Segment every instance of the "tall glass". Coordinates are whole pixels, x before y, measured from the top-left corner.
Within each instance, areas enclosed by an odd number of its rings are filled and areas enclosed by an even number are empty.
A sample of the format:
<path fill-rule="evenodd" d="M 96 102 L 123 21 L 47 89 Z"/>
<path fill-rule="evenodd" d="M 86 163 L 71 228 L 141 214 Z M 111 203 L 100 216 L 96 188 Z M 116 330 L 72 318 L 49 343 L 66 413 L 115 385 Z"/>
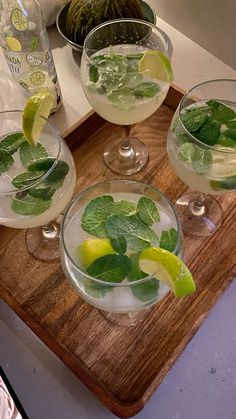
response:
<path fill-rule="evenodd" d="M 144 51 L 159 51 L 170 58 L 170 45 L 167 35 L 153 24 L 143 21 L 132 19 L 121 19 L 106 22 L 98 26 L 89 33 L 85 40 L 81 64 L 81 77 L 85 95 L 95 111 L 107 121 L 123 126 L 123 134 L 120 138 L 116 138 L 105 148 L 103 156 L 106 166 L 115 173 L 130 175 L 139 171 L 145 166 L 148 160 L 148 150 L 142 142 L 129 134 L 131 125 L 141 122 L 150 116 L 159 108 L 166 96 L 169 88 L 169 83 L 147 75 L 147 69 L 142 70 L 140 64 Z"/>
<path fill-rule="evenodd" d="M 143 320 L 149 312 L 150 308 L 161 300 L 170 289 L 166 284 L 158 280 L 158 275 L 141 275 L 137 280 L 131 275 L 118 282 L 114 276 L 118 273 L 114 271 L 108 281 L 104 273 L 99 277 L 89 274 L 84 267 L 85 259 L 88 264 L 92 261 L 91 256 L 95 254 L 96 258 L 111 253 L 108 257 L 114 257 L 114 252 L 109 243 L 109 239 L 102 239 L 84 230 L 83 225 L 85 221 L 83 214 L 87 214 L 90 228 L 92 224 L 96 228 L 103 225 L 99 220 L 105 213 L 108 218 L 114 214 L 109 202 L 115 202 L 116 210 L 123 208 L 122 213 L 127 214 L 130 210 L 134 217 L 135 206 L 140 198 L 148 198 L 154 202 L 161 218 L 151 226 L 160 239 L 162 231 L 176 230 L 176 240 L 171 251 L 181 258 L 182 252 L 181 227 L 174 207 L 167 197 L 155 188 L 144 183 L 132 180 L 109 180 L 94 185 L 79 193 L 69 205 L 63 217 L 61 239 L 61 260 L 64 271 L 73 287 L 78 291 L 81 297 L 90 304 L 100 310 L 108 320 L 122 326 L 130 326 Z M 139 251 L 134 249 L 134 240 L 129 247 L 129 241 L 125 254 L 134 262 L 138 256 L 144 242 L 138 239 Z M 95 209 L 96 214 L 88 214 L 88 204 Z M 124 256 L 120 256 L 118 268 L 122 265 Z M 99 206 L 104 199 L 104 207 L 100 213 Z M 99 231 L 100 237 L 107 237 L 103 232 Z M 107 206 L 105 201 L 109 201 Z M 132 220 L 132 216 L 127 219 Z"/>
<path fill-rule="evenodd" d="M 221 195 L 236 191 L 236 80 L 219 79 L 207 81 L 194 87 L 184 95 L 174 116 L 168 135 L 168 145 L 167 149 L 170 162 L 179 178 L 192 189 L 198 192 L 188 191 L 177 200 L 176 205 L 184 233 L 197 236 L 207 236 L 212 234 L 222 225 L 222 211 L 220 203 L 210 195 Z"/>
<path fill-rule="evenodd" d="M 39 141 L 37 146 L 31 146 L 24 137 L 22 131 L 22 111 L 8 111 L 0 113 L 0 224 L 9 227 L 22 229 L 27 228 L 26 235 L 26 242 L 29 252 L 39 260 L 51 260 L 59 257 L 59 244 L 60 224 L 56 220 L 63 211 L 71 199 L 74 191 L 76 175 L 73 158 L 67 146 L 64 142 L 55 126 L 45 120 Z"/>

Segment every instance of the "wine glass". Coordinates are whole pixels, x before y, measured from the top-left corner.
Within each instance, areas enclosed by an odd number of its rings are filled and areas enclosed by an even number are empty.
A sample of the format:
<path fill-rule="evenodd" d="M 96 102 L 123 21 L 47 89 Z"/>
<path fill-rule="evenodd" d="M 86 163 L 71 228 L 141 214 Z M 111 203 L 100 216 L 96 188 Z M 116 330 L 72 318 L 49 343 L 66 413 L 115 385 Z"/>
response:
<path fill-rule="evenodd" d="M 198 192 L 188 191 L 177 200 L 176 205 L 181 221 L 183 232 L 190 235 L 199 236 L 207 236 L 212 234 L 222 225 L 222 209 L 219 203 L 212 195 L 220 195 L 236 191 L 236 80 L 219 79 L 204 82 L 190 89 L 183 97 L 174 115 L 168 135 L 168 145 L 167 149 L 170 162 L 179 178 L 192 189 Z"/>
<path fill-rule="evenodd" d="M 6 111 L 0 113 L 0 224 L 9 227 L 22 229 L 26 228 L 26 243 L 28 251 L 37 259 L 46 261 L 55 259 L 59 257 L 59 244 L 60 224 L 55 220 L 62 213 L 72 197 L 74 191 L 76 175 L 73 158 L 67 146 L 62 139 L 56 127 L 45 119 L 40 139 L 36 146 L 30 145 L 26 140 L 22 131 L 22 111 Z"/>
<path fill-rule="evenodd" d="M 85 40 L 81 63 L 81 75 L 83 87 L 86 96 L 95 111 L 107 121 L 123 126 L 123 135 L 110 143 L 105 149 L 103 155 L 105 164 L 111 171 L 124 175 L 129 175 L 140 171 L 146 164 L 148 160 L 148 151 L 144 144 L 136 138 L 130 136 L 130 126 L 145 120 L 159 108 L 166 96 L 169 88 L 170 83 L 149 75 L 148 67 L 143 70 L 140 64 L 144 54 L 148 51 L 152 51 L 150 55 L 150 62 L 157 51 L 170 59 L 170 43 L 166 34 L 154 25 L 148 22 L 134 19 L 119 19 L 109 21 L 99 25 L 90 32 Z M 151 65 L 157 68 L 156 64 L 152 61 Z"/>
<path fill-rule="evenodd" d="M 134 235 L 126 234 L 127 248 L 121 249 L 123 245 L 120 239 L 120 247 L 111 248 L 111 241 L 104 230 L 105 223 L 114 223 L 114 212 L 118 216 L 120 224 L 125 217 L 133 225 L 132 232 L 137 228 L 137 205 L 144 199 L 157 208 L 159 215 L 153 223 L 150 240 L 162 243 L 162 237 L 172 234 L 174 239 L 169 250 L 178 256 L 182 257 L 182 250 L 181 229 L 177 214 L 172 204 L 165 195 L 152 186 L 138 181 L 121 179 L 123 180 L 110 180 L 95 184 L 76 195 L 67 208 L 62 221 L 61 244 L 61 260 L 63 269 L 70 282 L 83 299 L 96 308 L 100 310 L 104 317 L 111 322 L 123 326 L 129 326 L 144 320 L 152 306 L 160 301 L 170 289 L 167 284 L 158 280 L 158 276 L 141 274 L 137 267 L 137 259 L 142 248 L 146 248 L 147 243 Z M 94 261 L 101 266 L 101 258 L 103 263 L 109 263 L 108 274 L 102 266 L 102 274 L 90 271 Z M 141 222 L 144 234 L 150 235 L 150 230 Z M 131 260 L 134 268 L 127 274 L 126 269 Z"/>

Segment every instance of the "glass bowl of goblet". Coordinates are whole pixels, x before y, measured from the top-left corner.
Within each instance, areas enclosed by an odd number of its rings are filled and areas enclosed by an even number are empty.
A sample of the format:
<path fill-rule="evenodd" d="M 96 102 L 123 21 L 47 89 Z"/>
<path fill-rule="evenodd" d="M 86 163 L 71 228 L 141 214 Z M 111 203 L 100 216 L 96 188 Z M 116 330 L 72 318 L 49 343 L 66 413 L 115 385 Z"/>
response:
<path fill-rule="evenodd" d="M 236 191 L 236 80 L 219 79 L 204 82 L 190 89 L 183 97 L 174 115 L 168 135 L 168 144 L 167 149 L 170 162 L 179 178 L 192 189 L 179 197 L 175 205 L 179 214 L 183 233 L 195 236 L 207 236 L 212 234 L 221 226 L 223 218 L 220 204 L 212 195 L 221 195 Z"/>
<path fill-rule="evenodd" d="M 71 200 L 74 190 L 76 177 L 74 161 L 69 149 L 61 137 L 56 127 L 42 117 L 44 120 L 40 138 L 36 146 L 28 143 L 22 131 L 22 110 L 0 112 L 0 225 L 20 229 L 26 229 L 26 243 L 28 251 L 37 259 L 46 261 L 55 259 L 59 257 L 59 243 L 60 225 L 56 220 Z"/>
<path fill-rule="evenodd" d="M 139 181 L 131 180 L 114 180 L 98 183 L 77 194 L 68 206 L 63 218 L 61 238 L 61 260 L 63 269 L 71 284 L 85 301 L 102 312 L 103 316 L 111 322 L 123 326 L 133 325 L 143 320 L 147 315 L 151 307 L 159 302 L 170 289 L 166 283 L 158 280 L 158 275 L 148 275 L 139 268 L 139 259 L 143 249 L 149 250 L 151 246 L 161 246 L 178 257 L 182 257 L 182 250 L 181 229 L 177 214 L 172 204 L 165 195 L 155 188 Z"/>
<path fill-rule="evenodd" d="M 130 127 L 134 124 L 141 122 L 150 116 L 160 107 L 166 96 L 172 79 L 172 72 L 170 64 L 170 42 L 166 34 L 156 26 L 148 22 L 132 19 L 119 19 L 106 22 L 93 29 L 85 39 L 81 63 L 81 76 L 83 88 L 88 101 L 96 112 L 107 121 L 123 126 L 123 133 L 108 144 L 104 151 L 103 156 L 105 164 L 111 171 L 124 175 L 130 175 L 139 171 L 145 166 L 148 160 L 148 151 L 145 145 L 139 140 L 130 135 Z"/>

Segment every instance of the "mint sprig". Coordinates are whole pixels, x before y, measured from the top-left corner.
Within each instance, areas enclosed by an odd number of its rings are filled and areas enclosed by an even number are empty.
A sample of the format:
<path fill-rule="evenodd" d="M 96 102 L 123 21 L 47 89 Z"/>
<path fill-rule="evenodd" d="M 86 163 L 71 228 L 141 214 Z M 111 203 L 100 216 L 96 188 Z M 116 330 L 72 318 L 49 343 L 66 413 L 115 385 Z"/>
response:
<path fill-rule="evenodd" d="M 127 249 L 127 242 L 124 236 L 120 236 L 116 238 L 111 238 L 110 241 L 111 247 L 112 245 L 113 250 L 119 254 L 125 254 Z"/>
<path fill-rule="evenodd" d="M 35 146 L 30 145 L 28 142 L 24 142 L 20 147 L 20 158 L 21 162 L 24 167 L 27 167 L 29 163 L 31 163 L 34 161 L 47 157 L 47 152 L 45 148 L 39 143 Z"/>
<path fill-rule="evenodd" d="M 212 114 L 212 118 L 222 123 L 225 123 L 230 120 L 234 119 L 236 115 L 235 111 L 231 108 L 227 106 L 221 102 L 216 100 L 211 99 L 206 102 L 209 107 L 211 108 Z"/>
<path fill-rule="evenodd" d="M 25 197 L 21 199 L 13 198 L 11 206 L 11 208 L 15 213 L 27 216 L 36 215 L 38 215 L 44 212 L 49 208 L 51 204 L 51 200 L 47 201 L 26 195 Z"/>
<path fill-rule="evenodd" d="M 161 221 L 160 220 L 160 216 L 155 204 L 152 200 L 146 197 L 141 197 L 138 201 L 137 206 L 138 210 L 138 214 L 141 219 L 144 223 L 148 225 L 152 225 L 153 223 Z"/>
<path fill-rule="evenodd" d="M 158 295 L 159 289 L 159 281 L 155 278 L 151 278 L 147 280 L 147 281 L 140 284 L 134 285 L 130 287 L 135 297 L 144 302 L 150 302 L 156 299 Z M 131 282 L 136 281 L 140 279 L 142 279 L 148 276 L 145 272 L 141 271 L 139 267 L 139 254 L 134 254 L 130 256 L 130 258 L 132 262 L 132 268 L 129 274 L 128 275 L 128 280 Z"/>
<path fill-rule="evenodd" d="M 86 269 L 89 275 L 101 280 L 109 282 L 115 282 L 119 283 L 125 279 L 130 271 L 132 266 L 131 261 L 128 256 L 124 255 L 108 254 L 97 259 Z"/>
<path fill-rule="evenodd" d="M 86 207 L 82 216 L 81 221 L 81 227 L 88 233 L 98 237 L 105 238 L 109 237 L 106 227 L 106 218 L 112 214 L 129 215 L 136 213 L 136 206 L 132 203 L 124 200 L 116 201 L 115 203 L 111 195 L 105 195 L 104 196 L 98 197 L 90 201 Z"/>
<path fill-rule="evenodd" d="M 156 233 L 147 225 L 141 220 L 137 214 L 129 216 L 126 216 L 114 214 L 108 217 L 106 223 L 106 227 L 109 237 L 113 237 L 116 238 L 123 235 L 126 239 L 128 248 L 133 249 L 131 250 L 139 251 L 148 247 L 158 245 L 158 237 Z"/>
<path fill-rule="evenodd" d="M 13 165 L 14 161 L 14 160 L 11 155 L 6 151 L 4 149 L 0 149 L 0 175 L 5 172 Z"/>
<path fill-rule="evenodd" d="M 161 234 L 160 241 L 160 247 L 171 252 L 173 252 L 176 246 L 178 238 L 178 234 L 175 228 L 172 228 L 168 230 L 163 230 Z"/>
<path fill-rule="evenodd" d="M 16 152 L 19 148 L 19 147 L 25 143 L 26 143 L 26 139 L 23 134 L 22 132 L 14 132 L 16 133 L 9 134 L 6 136 L 4 138 L 0 143 L 0 149 L 3 150 L 4 150 L 10 154 L 12 154 Z"/>

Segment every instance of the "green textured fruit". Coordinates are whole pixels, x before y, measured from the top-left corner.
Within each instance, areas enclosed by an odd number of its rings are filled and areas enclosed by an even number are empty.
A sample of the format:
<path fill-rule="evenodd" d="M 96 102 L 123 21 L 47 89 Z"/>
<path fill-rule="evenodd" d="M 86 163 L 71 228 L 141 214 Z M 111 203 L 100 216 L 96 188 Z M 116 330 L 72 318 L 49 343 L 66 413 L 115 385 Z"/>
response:
<path fill-rule="evenodd" d="M 123 18 L 135 18 L 145 20 L 141 9 L 139 0 L 92 0 L 72 0 L 67 14 L 66 27 L 67 32 L 71 40 L 81 45 L 83 45 L 86 35 L 96 26 L 106 21 Z"/>

